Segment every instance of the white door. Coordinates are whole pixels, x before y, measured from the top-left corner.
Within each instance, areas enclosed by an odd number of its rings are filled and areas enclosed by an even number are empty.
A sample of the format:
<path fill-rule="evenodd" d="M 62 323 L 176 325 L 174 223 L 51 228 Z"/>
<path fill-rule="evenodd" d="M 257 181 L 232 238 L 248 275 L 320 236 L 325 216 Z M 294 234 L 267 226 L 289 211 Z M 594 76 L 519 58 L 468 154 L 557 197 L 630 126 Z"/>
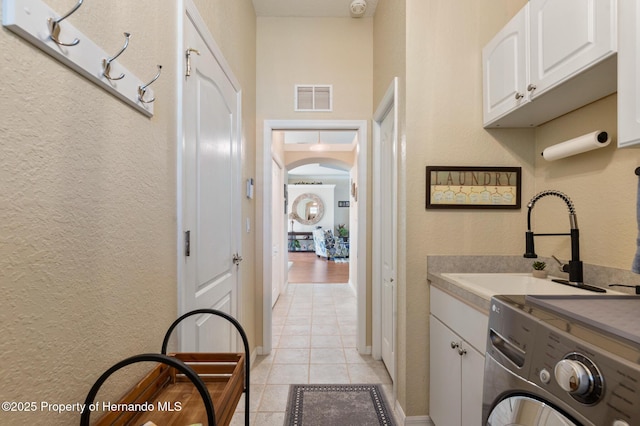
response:
<path fill-rule="evenodd" d="M 396 253 L 396 209 L 395 146 L 395 107 L 392 107 L 382 121 L 380 128 L 381 158 L 381 212 L 380 249 L 381 254 L 382 304 L 382 334 L 381 338 L 382 346 L 382 358 L 392 379 L 394 378 L 395 307 L 396 303 L 395 297 Z"/>
<path fill-rule="evenodd" d="M 274 306 L 279 296 L 284 283 L 285 272 L 284 271 L 285 259 L 284 252 L 284 220 L 284 172 L 281 166 L 274 160 L 272 160 L 272 285 L 271 306 Z"/>
<path fill-rule="evenodd" d="M 182 113 L 183 121 L 183 229 L 185 238 L 182 288 L 180 294 L 180 314 L 199 308 L 212 308 L 237 316 L 238 268 L 236 256 L 239 252 L 240 220 L 239 160 L 238 109 L 238 92 L 217 60 L 218 50 L 197 12 L 189 11 L 185 14 L 183 51 L 188 62 L 182 71 L 184 76 Z M 216 352 L 234 350 L 236 337 L 235 330 L 225 319 L 208 315 L 190 317 L 180 329 L 180 350 Z"/>

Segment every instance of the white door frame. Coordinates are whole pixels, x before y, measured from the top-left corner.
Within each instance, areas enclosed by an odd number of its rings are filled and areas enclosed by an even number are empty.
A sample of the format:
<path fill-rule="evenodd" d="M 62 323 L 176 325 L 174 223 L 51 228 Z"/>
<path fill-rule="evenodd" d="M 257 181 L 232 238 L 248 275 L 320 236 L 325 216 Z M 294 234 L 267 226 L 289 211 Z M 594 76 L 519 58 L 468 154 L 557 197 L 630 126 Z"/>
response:
<path fill-rule="evenodd" d="M 367 250 L 367 194 L 368 190 L 367 179 L 367 131 L 368 125 L 367 120 L 265 120 L 263 132 L 262 178 L 264 183 L 263 188 L 263 245 L 262 249 L 263 263 L 263 344 L 261 354 L 269 354 L 272 349 L 272 322 L 271 293 L 271 248 L 272 244 L 271 231 L 272 194 L 271 189 L 272 134 L 274 130 L 356 130 L 358 135 L 357 157 L 358 175 L 358 235 L 356 264 L 357 272 L 357 328 L 356 343 L 359 354 L 371 354 L 371 348 L 366 346 L 367 278 L 366 256 Z"/>
<path fill-rule="evenodd" d="M 382 256 L 380 234 L 377 230 L 381 230 L 381 209 L 379 192 L 381 188 L 381 173 L 373 173 L 373 198 L 372 219 L 373 223 L 372 244 L 372 298 L 372 356 L 376 359 L 381 359 L 382 355 L 382 273 L 381 269 L 382 261 Z M 381 156 L 386 153 L 381 153 L 381 123 L 392 107 L 394 111 L 394 122 L 397 123 L 398 107 L 397 93 L 398 89 L 398 78 L 395 76 L 374 114 L 372 125 L 373 171 L 381 171 Z M 394 303 L 393 309 L 394 323 L 397 327 L 397 281 L 396 283 L 393 297 Z M 398 153 L 398 129 L 395 125 L 393 137 L 394 155 Z M 397 351 L 394 351 L 393 370 L 397 372 Z M 393 347 L 397 349 L 397 332 L 394 332 Z M 397 197 L 390 208 L 397 210 Z M 393 173 L 397 183 L 397 167 Z M 393 164 L 397 164 L 397 158 L 394 156 Z"/>
<path fill-rule="evenodd" d="M 185 194 L 183 189 L 184 157 L 183 153 L 184 147 L 183 107 L 186 60 L 184 48 L 184 22 L 185 16 L 189 16 L 212 52 L 237 94 L 237 125 L 235 131 L 239 141 L 242 134 L 242 92 L 240 84 L 211 34 L 206 24 L 192 0 L 177 0 L 176 5 L 177 30 L 176 53 L 177 72 L 175 76 L 176 94 L 176 185 L 177 267 L 177 310 L 180 315 L 180 307 L 183 306 L 184 270 L 184 251 L 185 247 L 183 230 L 184 212 L 183 206 Z M 243 300 L 242 291 L 242 285 L 241 268 L 238 268 L 237 287 L 237 301 Z M 237 318 L 240 322 L 243 315 L 242 304 L 237 302 L 236 307 Z M 242 254 L 242 240 L 241 233 L 238 233 L 236 243 L 238 253 Z M 178 348 L 183 343 L 179 329 L 177 333 L 177 340 Z M 237 197 L 238 211 L 241 211 L 241 198 Z M 236 187 L 240 189 L 240 172 L 237 177 Z M 241 170 L 241 164 L 238 164 L 237 170 Z"/>

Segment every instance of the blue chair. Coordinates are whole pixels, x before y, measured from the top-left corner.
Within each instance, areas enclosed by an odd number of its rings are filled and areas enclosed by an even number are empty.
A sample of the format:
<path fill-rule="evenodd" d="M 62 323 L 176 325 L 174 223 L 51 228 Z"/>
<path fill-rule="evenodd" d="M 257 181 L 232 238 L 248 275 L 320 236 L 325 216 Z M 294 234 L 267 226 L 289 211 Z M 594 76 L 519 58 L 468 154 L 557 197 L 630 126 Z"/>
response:
<path fill-rule="evenodd" d="M 315 248 L 315 252 L 318 257 L 324 257 L 328 260 L 338 257 L 348 257 L 348 247 L 343 243 L 341 239 L 335 237 L 332 230 L 317 229 L 313 231 L 313 236 Z"/>

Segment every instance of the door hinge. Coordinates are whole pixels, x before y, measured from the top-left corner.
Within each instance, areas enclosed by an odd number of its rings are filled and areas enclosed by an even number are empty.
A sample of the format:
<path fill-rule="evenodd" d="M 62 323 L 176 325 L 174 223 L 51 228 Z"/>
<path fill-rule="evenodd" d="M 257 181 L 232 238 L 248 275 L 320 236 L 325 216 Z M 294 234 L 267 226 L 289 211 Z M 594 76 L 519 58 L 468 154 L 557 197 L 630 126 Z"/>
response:
<path fill-rule="evenodd" d="M 190 230 L 187 230 L 185 233 L 185 256 L 190 256 Z"/>
<path fill-rule="evenodd" d="M 191 74 L 191 54 L 194 53 L 198 55 L 200 55 L 200 53 L 197 49 L 189 48 L 186 51 L 186 68 L 185 77 L 189 77 Z"/>
<path fill-rule="evenodd" d="M 237 253 L 235 253 L 232 258 L 233 262 L 235 265 L 239 265 L 239 263 L 243 260 L 242 256 Z"/>

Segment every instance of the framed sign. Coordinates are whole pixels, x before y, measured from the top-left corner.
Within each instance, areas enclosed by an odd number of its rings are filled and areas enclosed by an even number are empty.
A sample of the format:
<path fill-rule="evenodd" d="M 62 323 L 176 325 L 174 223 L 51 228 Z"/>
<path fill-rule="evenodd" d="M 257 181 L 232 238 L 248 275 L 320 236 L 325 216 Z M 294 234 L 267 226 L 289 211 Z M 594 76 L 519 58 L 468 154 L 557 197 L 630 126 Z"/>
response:
<path fill-rule="evenodd" d="M 521 209 L 521 167 L 467 167 L 445 166 L 426 166 L 426 209 Z"/>

